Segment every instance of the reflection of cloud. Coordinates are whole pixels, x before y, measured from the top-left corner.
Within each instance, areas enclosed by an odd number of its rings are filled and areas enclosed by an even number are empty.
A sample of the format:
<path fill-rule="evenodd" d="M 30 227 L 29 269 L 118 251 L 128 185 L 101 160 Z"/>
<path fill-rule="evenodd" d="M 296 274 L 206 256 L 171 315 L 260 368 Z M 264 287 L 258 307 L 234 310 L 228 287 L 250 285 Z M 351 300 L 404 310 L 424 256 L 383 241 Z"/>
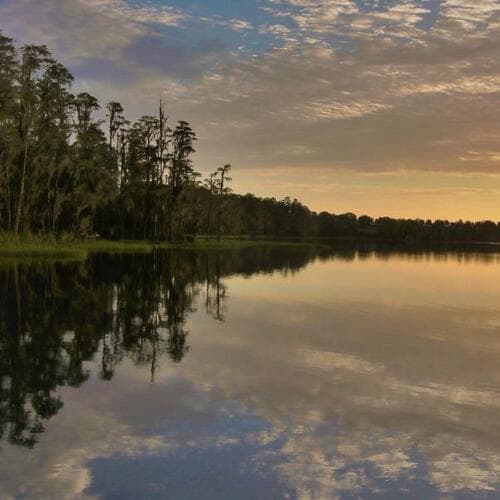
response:
<path fill-rule="evenodd" d="M 55 434 L 47 433 L 33 451 L 20 450 L 17 448 L 3 447 L 1 458 L 0 487 L 0 497 L 14 498 L 22 491 L 27 498 L 52 498 L 69 499 L 78 498 L 91 483 L 91 474 L 87 463 L 97 456 L 109 456 L 116 452 L 132 453 L 149 445 L 133 435 L 129 427 L 115 420 L 111 415 L 103 413 L 98 414 L 88 405 L 76 403 L 76 412 L 70 416 L 73 420 L 67 421 L 66 409 L 58 417 L 58 426 Z M 19 463 L 23 454 L 29 454 L 26 458 L 21 478 L 19 474 Z M 75 430 L 75 422 L 81 426 Z"/>
<path fill-rule="evenodd" d="M 355 493 L 365 484 L 366 478 L 362 470 L 353 470 L 343 473 L 347 463 L 341 458 L 327 455 L 324 450 L 334 443 L 327 439 L 319 447 L 317 439 L 308 435 L 291 436 L 279 453 L 283 456 L 284 460 L 278 467 L 278 472 L 286 478 L 288 482 L 294 486 L 300 499 L 317 498 L 333 498 L 342 490 Z"/>
<path fill-rule="evenodd" d="M 391 307 L 365 282 L 358 282 L 355 277 L 369 270 L 343 274 L 339 268 L 332 276 L 344 300 L 349 278 L 371 296 L 374 303 L 354 305 L 336 302 L 324 287 L 324 270 L 317 291 L 322 307 L 295 301 L 295 295 L 302 297 L 308 292 L 299 276 L 292 285 L 262 297 L 261 290 L 271 287 L 255 284 L 255 304 L 246 293 L 240 309 L 237 303 L 238 294 L 233 289 L 228 328 L 233 331 L 238 324 L 238 337 L 249 342 L 225 344 L 224 352 L 212 350 L 209 342 L 202 342 L 204 365 L 191 357 L 190 375 L 195 380 L 216 380 L 217 394 L 222 390 L 227 398 L 248 406 L 249 399 L 259 415 L 272 424 L 272 429 L 253 436 L 264 448 L 254 459 L 259 470 L 273 469 L 290 483 L 302 498 L 331 498 L 344 492 L 384 491 L 390 481 L 424 482 L 441 493 L 468 490 L 479 492 L 499 487 L 500 448 L 496 416 L 500 403 L 500 394 L 491 381 L 498 379 L 498 341 L 491 334 L 490 323 L 497 313 L 488 310 L 421 306 Z M 462 473 L 462 481 L 445 481 L 447 472 L 450 478 Z M 398 280 L 412 280 L 403 272 Z M 456 297 L 450 294 L 448 301 L 456 305 Z M 387 282 L 378 284 L 388 294 Z M 423 266 L 407 263 L 416 271 Z M 423 475 L 421 462 L 430 472 Z M 310 300 L 316 304 L 316 296 L 312 293 Z M 454 463 L 446 458 L 454 454 Z M 490 380 L 489 388 L 482 384 Z M 269 325 L 264 318 L 272 318 Z M 394 300 L 389 294 L 385 300 Z M 414 287 L 414 300 L 418 293 Z"/>
<path fill-rule="evenodd" d="M 55 498 L 59 499 L 90 498 L 85 492 L 91 485 L 93 478 L 91 466 L 95 459 L 112 459 L 116 457 L 141 458 L 163 456 L 173 453 L 179 448 L 205 449 L 229 447 L 239 443 L 239 437 L 221 432 L 214 434 L 195 434 L 188 432 L 171 432 L 167 423 L 158 434 L 151 430 L 158 424 L 154 421 L 169 408 L 168 401 L 173 400 L 180 390 L 175 381 L 164 385 L 159 399 L 151 399 L 151 394 L 144 395 L 144 383 L 148 376 L 128 363 L 126 367 L 121 366 L 120 375 L 127 388 L 117 393 L 112 383 L 104 382 L 103 386 L 92 379 L 85 388 L 64 390 L 65 409 L 47 424 L 47 431 L 33 450 L 27 450 L 3 444 L 0 456 L 0 498 L 16 498 L 22 491 L 23 497 L 42 499 Z M 174 419 L 178 411 L 187 423 L 192 419 L 199 424 L 200 420 L 187 400 L 184 405 L 180 405 L 164 417 Z M 171 370 L 163 370 L 163 376 L 170 379 L 175 372 Z M 145 405 L 141 408 L 135 407 L 137 400 Z M 94 365 L 95 372 L 99 372 L 99 367 Z M 83 390 L 88 396 L 80 397 Z M 22 471 L 19 463 L 23 463 Z"/>
<path fill-rule="evenodd" d="M 254 455 L 243 467 L 279 476 L 301 498 L 332 498 L 345 492 L 362 497 L 423 483 L 435 496 L 466 491 L 479 494 L 500 488 L 500 391 L 498 319 L 499 266 L 426 256 L 415 257 L 315 263 L 291 279 L 280 275 L 227 278 L 231 299 L 225 324 L 206 321 L 205 312 L 193 313 L 187 323 L 193 349 L 179 366 L 161 362 L 155 385 L 150 387 L 147 367 L 134 367 L 128 360 L 116 368 L 116 377 L 109 383 L 92 379 L 78 389 L 63 389 L 64 409 L 47 423 L 47 431 L 33 451 L 5 447 L 0 466 L 0 496 L 13 496 L 20 491 L 33 498 L 74 498 L 82 495 L 93 478 L 88 463 L 97 458 L 160 456 L 180 450 L 225 449 L 247 445 Z M 468 293 L 462 303 L 460 292 L 464 285 Z M 211 424 L 215 430 L 212 434 L 205 432 Z M 446 282 L 447 294 L 441 292 Z"/>
<path fill-rule="evenodd" d="M 367 361 L 360 359 L 355 356 L 340 353 L 324 351 L 314 351 L 305 349 L 300 353 L 299 358 L 307 367 L 316 368 L 327 371 L 333 371 L 338 369 L 342 370 L 346 370 L 362 374 L 370 374 L 377 373 L 383 370 L 383 367 L 375 365 Z"/>

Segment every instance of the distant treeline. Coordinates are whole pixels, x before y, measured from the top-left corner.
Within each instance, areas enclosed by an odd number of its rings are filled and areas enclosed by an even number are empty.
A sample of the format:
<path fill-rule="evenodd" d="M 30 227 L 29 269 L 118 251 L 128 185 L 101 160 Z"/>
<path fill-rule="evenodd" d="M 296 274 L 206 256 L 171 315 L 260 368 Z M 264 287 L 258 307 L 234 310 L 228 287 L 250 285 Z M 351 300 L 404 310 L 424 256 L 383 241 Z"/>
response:
<path fill-rule="evenodd" d="M 223 234 L 245 234 L 256 237 L 279 238 L 315 238 L 330 239 L 335 238 L 363 240 L 383 240 L 417 242 L 500 242 L 500 224 L 491 221 L 473 222 L 451 222 L 446 220 L 396 219 L 388 217 L 373 218 L 365 215 L 357 217 L 354 213 L 336 214 L 325 212 L 313 212 L 296 200 L 285 199 L 280 201 L 273 198 L 260 199 L 250 194 L 240 195 L 232 194 L 225 196 L 222 229 Z"/>
<path fill-rule="evenodd" d="M 26 232 L 56 235 L 68 234 L 77 239 L 96 235 L 114 239 L 180 240 L 189 235 L 242 235 L 271 238 L 355 238 L 421 241 L 500 241 L 500 223 L 487 221 L 478 223 L 392 219 L 387 217 L 374 219 L 349 213 L 340 215 L 313 212 L 296 200 L 267 198 L 230 193 L 230 165 L 222 166 L 202 181 L 191 161 L 197 136 L 188 122 L 180 121 L 171 127 L 162 102 L 155 116 L 144 116 L 132 124 L 126 119 L 120 102 L 110 102 L 105 107 L 106 118 L 100 121 L 95 116 L 101 108 L 98 100 L 86 92 L 75 95 L 71 92 L 73 76 L 63 65 L 56 61 L 45 46 L 27 45 L 18 50 L 10 39 L 0 33 L 0 229 L 17 233 Z"/>

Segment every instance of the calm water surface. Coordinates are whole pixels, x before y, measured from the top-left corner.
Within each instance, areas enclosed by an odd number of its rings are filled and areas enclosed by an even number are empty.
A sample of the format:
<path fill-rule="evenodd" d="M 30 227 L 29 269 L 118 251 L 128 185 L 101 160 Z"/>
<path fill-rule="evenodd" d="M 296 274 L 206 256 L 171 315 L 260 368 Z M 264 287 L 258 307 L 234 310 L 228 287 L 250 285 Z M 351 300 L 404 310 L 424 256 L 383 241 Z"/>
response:
<path fill-rule="evenodd" d="M 461 252 L 321 251 L 273 248 L 220 253 L 168 251 L 147 255 L 95 255 L 83 263 L 3 261 L 0 265 L 0 498 L 64 499 L 69 498 L 144 499 L 163 498 L 266 499 L 289 498 L 500 498 L 500 253 Z"/>

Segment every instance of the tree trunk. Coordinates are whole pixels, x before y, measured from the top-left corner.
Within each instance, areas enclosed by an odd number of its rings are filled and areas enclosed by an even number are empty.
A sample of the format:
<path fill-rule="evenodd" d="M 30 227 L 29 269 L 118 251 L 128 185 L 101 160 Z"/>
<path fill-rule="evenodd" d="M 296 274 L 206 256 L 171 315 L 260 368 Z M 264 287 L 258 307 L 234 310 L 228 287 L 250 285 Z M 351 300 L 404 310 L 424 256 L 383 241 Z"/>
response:
<path fill-rule="evenodd" d="M 16 220 L 15 219 L 14 233 L 18 234 L 20 225 L 23 207 L 25 192 L 26 172 L 27 168 L 28 146 L 28 142 L 26 138 L 24 154 L 21 182 L 17 207 Z"/>
<path fill-rule="evenodd" d="M 211 233 L 211 225 L 212 205 L 212 194 L 210 191 L 209 195 L 209 199 L 207 215 L 207 219 L 206 234 L 209 236 Z"/>
<path fill-rule="evenodd" d="M 221 225 L 221 208 L 219 205 L 218 209 L 218 213 L 217 228 L 217 241 L 220 241 Z"/>
<path fill-rule="evenodd" d="M 5 176 L 6 189 L 5 196 L 6 194 L 7 217 L 7 223 L 6 227 L 10 231 L 12 223 L 11 203 L 10 180 L 10 173 L 9 169 L 10 157 L 10 153 L 5 162 L 5 171 L 6 175 Z"/>

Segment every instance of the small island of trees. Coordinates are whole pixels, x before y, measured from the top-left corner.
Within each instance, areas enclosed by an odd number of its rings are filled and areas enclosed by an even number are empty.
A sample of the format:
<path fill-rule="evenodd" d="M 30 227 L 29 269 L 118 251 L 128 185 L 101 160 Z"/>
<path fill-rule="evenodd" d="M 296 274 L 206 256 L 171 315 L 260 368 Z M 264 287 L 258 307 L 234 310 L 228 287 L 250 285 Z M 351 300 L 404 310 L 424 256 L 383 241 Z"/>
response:
<path fill-rule="evenodd" d="M 132 123 L 125 118 L 123 106 L 118 102 L 109 102 L 103 109 L 95 97 L 86 92 L 75 94 L 71 92 L 73 77 L 69 70 L 56 60 L 45 45 L 27 45 L 17 50 L 12 40 L 0 33 L 0 230 L 8 234 L 37 234 L 80 239 L 96 236 L 112 239 L 180 241 L 188 236 L 243 236 L 257 238 L 307 239 L 316 238 L 373 239 L 407 241 L 500 241 L 500 223 L 491 221 L 475 222 L 459 222 L 382 218 L 373 219 L 367 215 L 315 213 L 295 199 L 259 198 L 251 194 L 239 195 L 231 192 L 230 165 L 221 166 L 203 181 L 193 165 L 192 156 L 195 151 L 196 135 L 189 123 L 182 120 L 171 126 L 162 101 L 155 116 L 147 115 Z"/>

